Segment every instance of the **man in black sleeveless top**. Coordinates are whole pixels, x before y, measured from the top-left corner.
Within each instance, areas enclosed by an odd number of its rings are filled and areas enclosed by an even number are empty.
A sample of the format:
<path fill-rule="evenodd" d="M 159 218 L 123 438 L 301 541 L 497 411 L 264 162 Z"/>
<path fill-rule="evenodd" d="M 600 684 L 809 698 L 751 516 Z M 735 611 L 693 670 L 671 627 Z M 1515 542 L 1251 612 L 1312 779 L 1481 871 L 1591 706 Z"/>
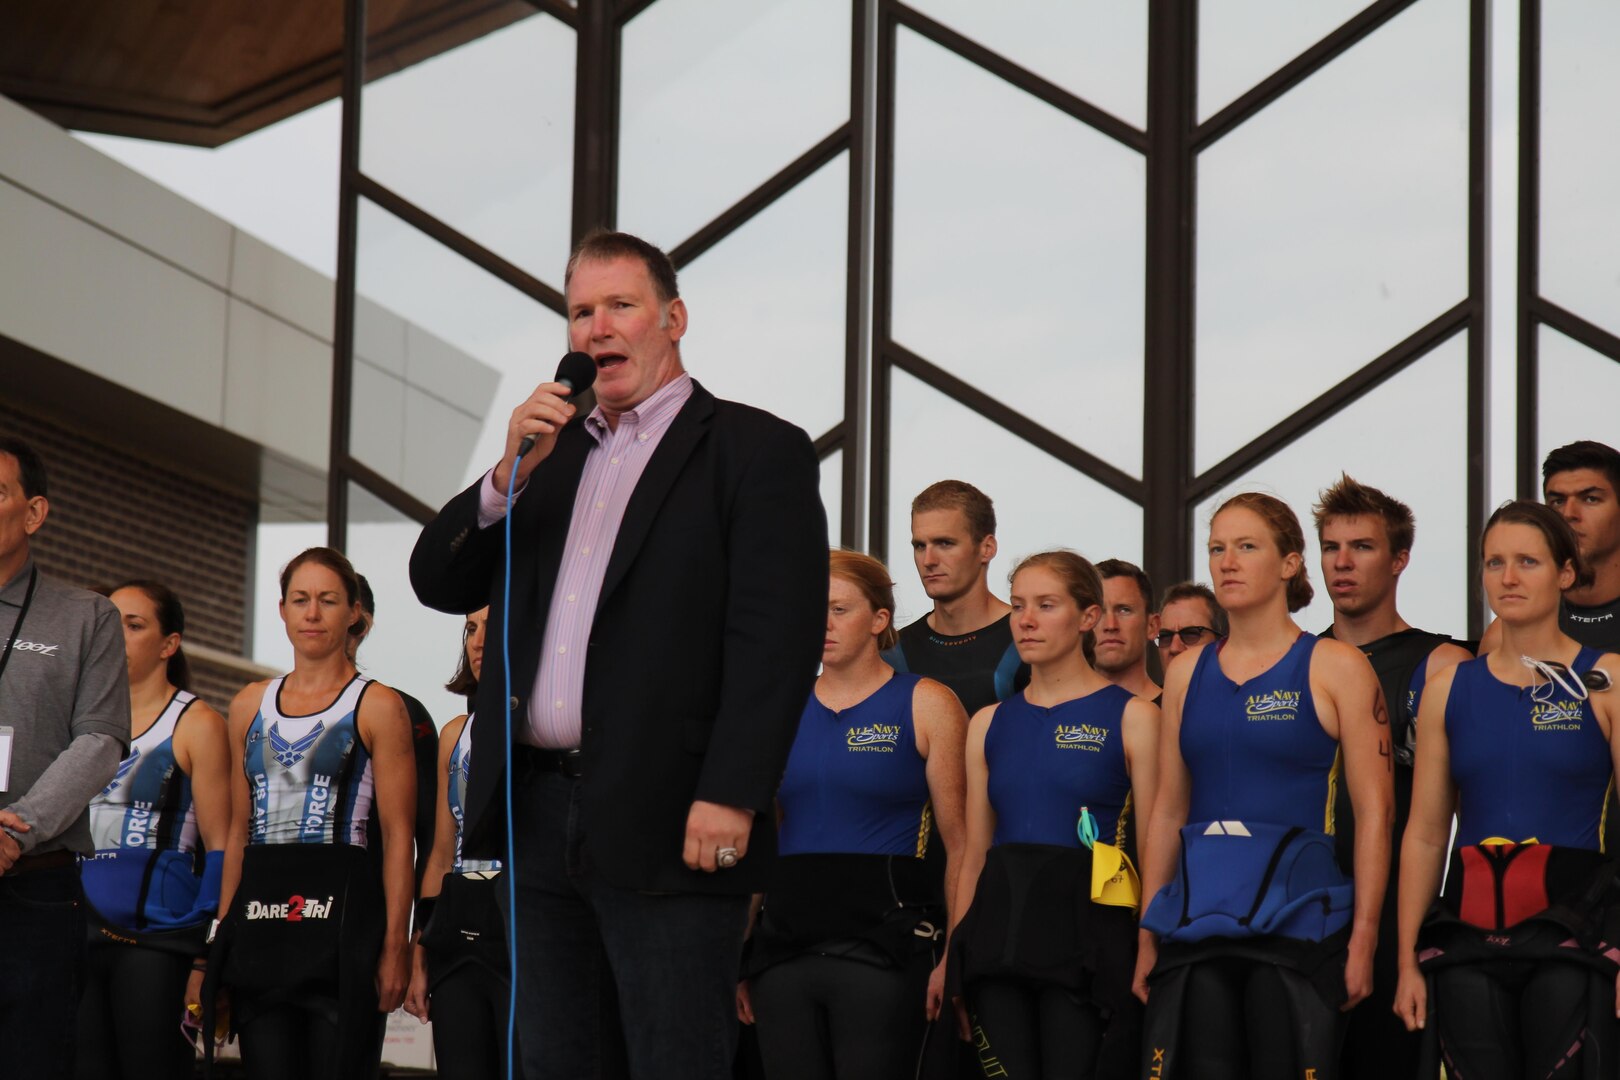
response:
<path fill-rule="evenodd" d="M 1611 652 L 1620 651 L 1620 499 L 1620 451 L 1595 441 L 1582 441 L 1555 449 L 1542 464 L 1544 501 L 1564 517 L 1576 534 L 1580 552 L 1594 573 L 1593 584 L 1565 592 L 1559 623 L 1565 633 L 1587 646 Z"/>
<path fill-rule="evenodd" d="M 1409 506 L 1346 475 L 1322 493 L 1313 512 L 1321 550 L 1321 571 L 1335 610 L 1333 625 L 1323 633 L 1363 649 L 1379 678 L 1387 711 L 1386 743 L 1394 760 L 1395 808 L 1391 876 L 1382 912 L 1372 994 L 1352 1012 L 1345 1041 L 1344 1076 L 1349 1080 L 1379 1080 L 1415 1074 L 1422 1037 L 1407 1030 L 1391 1009 L 1397 976 L 1396 882 L 1402 836 L 1410 813 L 1415 719 L 1424 684 L 1437 673 L 1470 657 L 1468 652 L 1445 636 L 1412 628 L 1399 614 L 1396 597 L 1400 576 L 1409 564 L 1416 526 Z M 1354 819 L 1344 785 L 1340 784 L 1335 813 L 1340 864 L 1350 866 L 1354 845 Z"/>
<path fill-rule="evenodd" d="M 958 696 L 969 716 L 1016 693 L 1028 684 L 1029 670 L 1018 657 L 1009 622 L 1010 605 L 990 592 L 987 569 L 997 552 L 995 511 L 991 499 L 973 485 L 958 480 L 946 480 L 930 485 L 913 500 L 911 520 L 914 561 L 925 592 L 935 605 L 929 614 L 900 630 L 898 643 L 882 655 L 897 671 L 908 671 L 941 681 Z M 976 1052 L 956 1038 L 951 1010 L 946 1008 L 928 1036 L 920 1076 L 979 1076 Z M 942 845 L 930 841 L 928 850 L 943 875 Z"/>
<path fill-rule="evenodd" d="M 897 671 L 908 671 L 940 681 L 956 693 L 969 715 L 1014 693 L 1028 683 L 1028 668 L 1019 661 L 1008 618 L 1011 606 L 990 592 L 987 570 L 997 551 L 993 502 L 975 487 L 962 481 L 943 480 L 925 489 L 912 502 L 912 544 L 914 560 L 925 591 L 934 604 L 931 613 L 900 630 L 898 643 L 883 656 Z"/>

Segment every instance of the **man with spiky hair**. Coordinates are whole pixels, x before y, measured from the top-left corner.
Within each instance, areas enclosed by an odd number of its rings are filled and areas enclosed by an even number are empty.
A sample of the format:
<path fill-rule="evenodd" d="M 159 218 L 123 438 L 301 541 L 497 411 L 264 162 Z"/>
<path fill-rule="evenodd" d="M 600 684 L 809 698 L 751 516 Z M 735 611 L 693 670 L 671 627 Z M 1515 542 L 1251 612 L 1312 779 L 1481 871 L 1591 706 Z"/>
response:
<path fill-rule="evenodd" d="M 1361 648 L 1380 679 L 1393 750 L 1395 801 L 1390 882 L 1396 881 L 1402 839 L 1411 804 L 1416 712 L 1427 680 L 1471 656 L 1447 636 L 1414 629 L 1400 616 L 1397 605 L 1398 580 L 1409 564 L 1416 523 L 1407 504 L 1343 474 L 1338 482 L 1322 492 L 1313 511 L 1320 547 L 1323 579 L 1334 606 L 1334 624 L 1322 634 Z M 1348 1080 L 1413 1075 L 1422 1041 L 1392 1013 L 1397 974 L 1396 888 L 1386 890 L 1374 967 L 1373 993 L 1352 1012 L 1345 1042 L 1344 1075 Z M 1347 865 L 1354 846 L 1354 819 L 1345 790 L 1340 788 L 1335 813 L 1340 861 Z"/>

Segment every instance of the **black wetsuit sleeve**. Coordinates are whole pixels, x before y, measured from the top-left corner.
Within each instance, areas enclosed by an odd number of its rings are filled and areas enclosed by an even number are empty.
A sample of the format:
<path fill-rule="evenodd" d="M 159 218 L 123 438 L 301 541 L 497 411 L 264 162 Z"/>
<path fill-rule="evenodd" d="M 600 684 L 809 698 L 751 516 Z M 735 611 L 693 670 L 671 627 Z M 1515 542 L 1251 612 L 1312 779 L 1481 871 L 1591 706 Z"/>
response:
<path fill-rule="evenodd" d="M 426 708 L 418 699 L 401 693 L 410 719 L 417 777 L 415 825 L 415 884 L 419 893 L 428 858 L 432 850 L 437 816 L 438 783 L 437 753 L 438 745 L 437 726 Z"/>

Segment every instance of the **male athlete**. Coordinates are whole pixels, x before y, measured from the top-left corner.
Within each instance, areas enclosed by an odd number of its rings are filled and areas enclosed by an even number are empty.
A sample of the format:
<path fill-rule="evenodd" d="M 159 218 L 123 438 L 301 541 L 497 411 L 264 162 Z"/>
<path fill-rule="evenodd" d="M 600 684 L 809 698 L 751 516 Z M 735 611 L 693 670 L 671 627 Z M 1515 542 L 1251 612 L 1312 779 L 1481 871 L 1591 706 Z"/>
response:
<path fill-rule="evenodd" d="M 1390 882 L 1397 879 L 1401 844 L 1411 804 L 1416 714 L 1426 681 L 1471 655 L 1446 636 L 1412 628 L 1399 614 L 1397 604 L 1398 579 L 1409 564 L 1416 526 L 1409 506 L 1346 475 L 1321 494 L 1313 512 L 1321 550 L 1321 571 L 1334 607 L 1334 624 L 1322 634 L 1361 648 L 1379 677 L 1386 707 L 1394 769 L 1395 800 Z M 1396 939 L 1396 888 L 1386 890 L 1374 967 L 1373 993 L 1351 1013 L 1345 1042 L 1344 1075 L 1348 1080 L 1381 1080 L 1415 1073 L 1421 1042 L 1419 1033 L 1409 1033 L 1391 1008 L 1398 973 Z M 1335 809 L 1336 831 L 1341 864 L 1349 866 L 1354 846 L 1354 820 L 1345 786 L 1341 784 Z"/>
<path fill-rule="evenodd" d="M 1560 628 L 1581 644 L 1605 652 L 1620 651 L 1620 497 L 1620 451 L 1600 442 L 1582 440 L 1551 451 L 1542 466 L 1544 502 L 1561 514 L 1575 532 L 1581 555 L 1593 572 L 1592 584 L 1565 592 L 1560 614 Z M 1493 621 L 1480 643 L 1480 656 L 1495 645 L 1500 632 Z"/>
<path fill-rule="evenodd" d="M 1103 585 L 1103 616 L 1095 631 L 1095 668 L 1107 680 L 1157 704 L 1161 695 L 1161 688 L 1153 679 L 1148 666 L 1148 644 L 1159 634 L 1159 616 L 1152 608 L 1153 589 L 1149 578 L 1139 566 L 1119 559 L 1107 559 L 1095 565 Z"/>
<path fill-rule="evenodd" d="M 901 630 L 898 643 L 883 656 L 898 671 L 908 671 L 940 681 L 956 693 L 969 715 L 1014 693 L 1028 682 L 1028 668 L 1020 663 L 1009 623 L 1010 605 L 990 592 L 987 571 L 997 552 L 995 511 L 989 497 L 963 481 L 943 480 L 927 487 L 912 502 L 912 544 L 915 563 L 925 591 L 934 604 L 932 612 Z"/>

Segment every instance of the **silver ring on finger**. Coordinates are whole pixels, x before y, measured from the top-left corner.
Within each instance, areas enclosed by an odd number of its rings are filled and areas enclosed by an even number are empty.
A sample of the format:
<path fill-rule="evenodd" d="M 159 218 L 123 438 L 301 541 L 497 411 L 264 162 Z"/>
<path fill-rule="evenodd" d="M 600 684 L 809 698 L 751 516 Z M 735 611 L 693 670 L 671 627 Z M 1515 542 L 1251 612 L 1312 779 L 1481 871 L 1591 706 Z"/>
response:
<path fill-rule="evenodd" d="M 724 869 L 736 866 L 740 857 L 738 849 L 734 847 L 719 847 L 716 851 L 716 862 L 718 867 Z"/>

